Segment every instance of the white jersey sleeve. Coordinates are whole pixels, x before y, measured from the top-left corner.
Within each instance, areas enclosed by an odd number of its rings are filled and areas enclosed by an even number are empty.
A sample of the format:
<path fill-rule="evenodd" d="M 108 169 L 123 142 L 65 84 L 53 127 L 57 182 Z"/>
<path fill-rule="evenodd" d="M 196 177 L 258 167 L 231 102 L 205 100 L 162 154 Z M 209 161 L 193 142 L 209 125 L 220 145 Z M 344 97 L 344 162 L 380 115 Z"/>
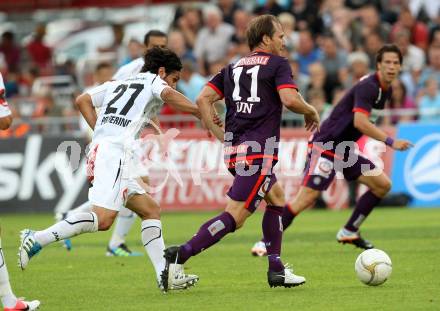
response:
<path fill-rule="evenodd" d="M 3 82 L 3 78 L 0 72 L 0 118 L 5 117 L 11 115 L 11 111 L 10 110 L 7 102 L 5 98 L 5 87 Z"/>
<path fill-rule="evenodd" d="M 102 84 L 86 91 L 86 93 L 90 95 L 92 99 L 93 106 L 97 108 L 103 107 L 102 106 L 105 98 L 106 92 L 110 82 L 106 82 Z"/>
<path fill-rule="evenodd" d="M 169 86 L 167 83 L 158 76 L 156 76 L 152 82 L 151 88 L 153 96 L 157 98 L 157 99 L 161 99 L 161 94 L 163 90 Z"/>
<path fill-rule="evenodd" d="M 123 80 L 134 77 L 135 76 L 140 73 L 141 70 L 144 64 L 144 58 L 140 57 L 121 67 L 118 70 L 113 76 L 113 80 Z"/>

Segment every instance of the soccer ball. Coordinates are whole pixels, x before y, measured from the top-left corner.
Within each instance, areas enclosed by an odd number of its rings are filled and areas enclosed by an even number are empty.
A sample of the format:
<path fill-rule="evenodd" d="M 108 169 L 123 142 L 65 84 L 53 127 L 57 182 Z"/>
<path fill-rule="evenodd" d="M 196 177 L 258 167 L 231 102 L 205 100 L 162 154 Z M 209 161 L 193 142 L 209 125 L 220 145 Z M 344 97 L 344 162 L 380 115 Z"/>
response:
<path fill-rule="evenodd" d="M 360 281 L 368 285 L 376 286 L 382 284 L 390 277 L 392 270 L 392 263 L 390 258 L 384 251 L 377 249 L 370 249 L 362 252 L 357 258 L 355 265 L 355 270 L 356 274 Z"/>

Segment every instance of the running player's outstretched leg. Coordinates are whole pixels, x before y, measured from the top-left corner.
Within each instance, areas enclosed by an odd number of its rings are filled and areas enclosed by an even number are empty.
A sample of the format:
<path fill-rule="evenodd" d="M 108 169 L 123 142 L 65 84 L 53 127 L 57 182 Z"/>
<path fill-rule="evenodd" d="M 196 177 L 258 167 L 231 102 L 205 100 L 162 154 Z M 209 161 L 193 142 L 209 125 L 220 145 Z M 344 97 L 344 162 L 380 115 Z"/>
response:
<path fill-rule="evenodd" d="M 51 243 L 76 236 L 83 233 L 89 233 L 98 231 L 98 218 L 97 213 L 93 212 L 88 213 L 78 213 L 74 214 L 44 230 L 39 231 L 35 231 L 28 229 L 21 230 L 21 241 L 19 249 L 19 266 L 24 270 L 28 264 L 30 259 L 39 253 L 43 247 Z M 103 228 L 100 230 L 107 230 Z M 116 216 L 116 213 L 113 218 Z"/>
<path fill-rule="evenodd" d="M 391 188 L 391 182 L 387 176 L 382 172 L 379 176 L 371 176 L 361 175 L 358 179 L 359 182 L 368 186 L 369 190 L 360 197 L 357 202 L 352 214 L 343 228 L 340 229 L 337 234 L 337 240 L 341 243 L 350 243 L 360 248 L 367 249 L 375 248 L 372 243 L 362 238 L 359 231 L 361 225 L 372 211 L 374 207 L 376 207 L 384 196 L 388 193 Z"/>
<path fill-rule="evenodd" d="M 9 280 L 9 276 L 6 265 L 4 254 L 1 245 L 1 237 L 0 240 L 0 296 L 1 300 L 4 310 L 8 311 L 29 310 L 35 310 L 39 307 L 40 303 L 38 300 L 30 301 L 24 301 L 16 297 L 12 291 L 11 286 Z"/>
<path fill-rule="evenodd" d="M 58 222 L 65 219 L 69 216 L 73 214 L 80 213 L 91 212 L 92 210 L 93 204 L 89 201 L 87 201 L 75 208 L 68 211 L 64 213 L 57 213 L 55 217 L 56 221 Z M 66 250 L 70 251 L 72 248 L 72 244 L 70 239 L 66 238 L 61 241 Z"/>

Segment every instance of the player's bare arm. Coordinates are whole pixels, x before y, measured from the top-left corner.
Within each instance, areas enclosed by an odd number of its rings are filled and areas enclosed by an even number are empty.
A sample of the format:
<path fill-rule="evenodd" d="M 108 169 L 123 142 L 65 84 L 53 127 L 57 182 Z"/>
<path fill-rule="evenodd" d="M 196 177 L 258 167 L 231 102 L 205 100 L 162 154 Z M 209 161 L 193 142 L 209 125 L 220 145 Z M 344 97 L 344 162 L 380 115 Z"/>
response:
<path fill-rule="evenodd" d="M 161 96 L 162 100 L 178 111 L 183 112 L 191 113 L 199 119 L 200 119 L 200 113 L 198 108 L 186 97 L 182 94 L 175 90 L 170 87 L 167 87 L 162 91 Z"/>
<path fill-rule="evenodd" d="M 224 141 L 224 130 L 220 127 L 219 120 L 216 116 L 216 112 L 213 106 L 214 103 L 221 99 L 220 95 L 216 92 L 210 87 L 205 86 L 202 90 L 196 101 L 200 111 L 202 121 L 208 130 L 210 130 L 217 139 L 222 142 Z"/>
<path fill-rule="evenodd" d="M 312 131 L 319 128 L 320 120 L 319 115 L 315 108 L 306 102 L 301 95 L 296 89 L 290 88 L 283 88 L 278 91 L 280 96 L 281 101 L 286 108 L 293 112 L 304 115 L 306 129 Z"/>
<path fill-rule="evenodd" d="M 402 140 L 398 139 L 394 140 L 388 136 L 385 132 L 376 126 L 372 123 L 370 121 L 368 117 L 365 113 L 359 112 L 355 112 L 354 117 L 354 127 L 358 129 L 362 133 L 372 138 L 385 143 L 394 149 L 403 151 L 408 149 L 413 146 L 412 143 L 406 140 Z"/>
<path fill-rule="evenodd" d="M 94 129 L 96 123 L 97 117 L 96 111 L 95 108 L 92 103 L 92 100 L 89 94 L 85 93 L 76 98 L 75 103 L 75 104 L 80 111 L 86 121 L 91 128 Z"/>

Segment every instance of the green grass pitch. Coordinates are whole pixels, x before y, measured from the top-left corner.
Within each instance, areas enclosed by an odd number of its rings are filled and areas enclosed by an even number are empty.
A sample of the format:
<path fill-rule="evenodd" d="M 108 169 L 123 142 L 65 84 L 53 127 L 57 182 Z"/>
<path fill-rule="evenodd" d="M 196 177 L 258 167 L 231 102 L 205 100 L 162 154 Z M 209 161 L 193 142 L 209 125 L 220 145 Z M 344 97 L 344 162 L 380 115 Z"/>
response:
<path fill-rule="evenodd" d="M 227 237 L 214 247 L 187 262 L 187 271 L 200 275 L 199 285 L 189 290 L 162 294 L 156 286 L 152 267 L 147 256 L 127 258 L 109 258 L 104 256 L 105 248 L 110 232 L 84 235 L 73 240 L 73 250 L 69 253 L 57 243 L 46 248 L 31 261 L 26 271 L 22 272 L 16 265 L 19 230 L 24 228 L 41 229 L 52 223 L 52 215 L 1 215 L 2 240 L 13 288 L 17 295 L 42 300 L 42 310 L 258 310 L 440 310 L 440 209 L 379 209 L 375 210 L 364 225 L 363 234 L 377 246 L 389 254 L 393 262 L 393 272 L 391 277 L 383 286 L 371 287 L 359 283 L 354 272 L 354 262 L 360 251 L 349 245 L 339 245 L 335 240 L 335 234 L 348 217 L 349 211 L 336 212 L 315 210 L 302 213 L 284 236 L 282 259 L 293 265 L 295 272 L 307 278 L 307 284 L 294 288 L 269 288 L 266 280 L 267 258 L 255 258 L 250 255 L 250 247 L 261 235 L 261 212 L 253 215 L 243 229 Z M 212 213 L 165 213 L 163 217 L 165 240 L 168 245 L 185 242 Z M 128 237 L 128 244 L 138 251 L 143 251 L 140 241 L 139 226 L 138 222 Z"/>

